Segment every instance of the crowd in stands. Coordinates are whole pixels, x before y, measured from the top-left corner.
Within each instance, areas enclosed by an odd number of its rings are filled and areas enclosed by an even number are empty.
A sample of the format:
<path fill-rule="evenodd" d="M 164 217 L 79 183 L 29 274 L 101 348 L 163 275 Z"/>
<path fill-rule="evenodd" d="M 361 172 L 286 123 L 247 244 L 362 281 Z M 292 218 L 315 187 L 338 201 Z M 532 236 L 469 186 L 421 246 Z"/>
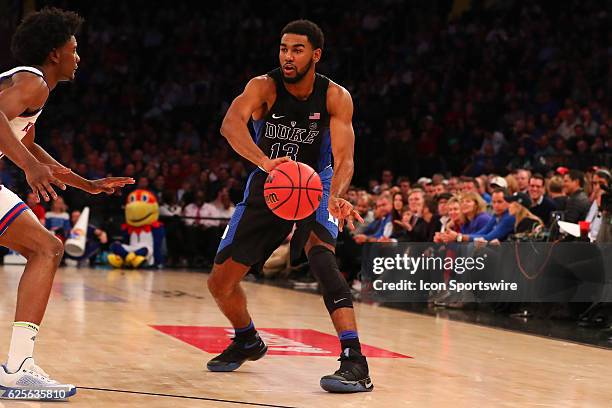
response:
<path fill-rule="evenodd" d="M 612 182 L 611 172 L 605 168 L 593 167 L 586 172 L 560 167 L 556 171 L 544 176 L 525 169 L 519 169 L 505 177 L 493 174 L 480 176 L 475 178 L 467 177 L 445 179 L 442 174 L 434 174 L 432 178 L 421 178 L 414 184 L 410 184 L 406 178 L 400 178 L 397 183 L 372 183 L 369 190 L 352 188 L 346 195 L 366 222 L 350 233 L 344 233 L 344 241 L 360 245 L 366 242 L 434 242 L 438 243 L 467 242 L 495 243 L 514 239 L 551 240 L 549 233 L 556 221 L 561 220 L 576 224 L 583 220 L 588 222 L 588 236 L 591 241 L 597 241 L 602 223 L 602 199 Z M 350 259 L 360 256 L 357 252 L 351 250 L 346 256 Z M 382 179 L 391 172 L 385 169 Z"/>
<path fill-rule="evenodd" d="M 88 18 L 79 39 L 80 66 L 75 83 L 55 90 L 36 125 L 38 141 L 62 163 L 89 179 L 108 175 L 136 177 L 137 187 L 153 191 L 160 202 L 162 220 L 168 224 L 168 253 L 172 264 L 199 264 L 211 261 L 219 232 L 239 201 L 251 166 L 235 155 L 218 131 L 224 112 L 249 78 L 275 68 L 279 29 L 298 14 L 319 23 L 326 35 L 325 50 L 317 69 L 350 90 L 355 103 L 355 187 L 347 195 L 367 222 L 341 237 L 340 252 L 354 254 L 364 242 L 408 241 L 433 242 L 503 241 L 519 234 L 535 237 L 550 226 L 552 213 L 562 210 L 567 221 L 591 220 L 591 238 L 597 237 L 599 185 L 609 184 L 612 152 L 610 13 L 602 2 L 572 0 L 559 7 L 553 3 L 507 2 L 477 2 L 464 13 L 449 19 L 452 1 L 418 3 L 388 0 L 378 5 L 362 0 L 347 2 L 267 2 L 256 7 L 244 0 L 227 5 L 219 1 L 199 11 L 185 4 L 160 4 L 153 8 L 142 0 L 126 2 L 62 2 L 61 6 L 79 11 Z M 66 211 L 91 206 L 93 222 L 113 235 L 123 219 L 122 209 L 128 189 L 110 196 L 89 196 L 72 188 L 63 194 L 64 203 L 54 203 L 45 216 L 42 206 L 29 202 L 39 219 L 56 232 L 67 229 Z M 22 173 L 4 159 L 0 163 L 1 182 L 25 197 L 27 192 Z M 345 269 L 350 272 L 357 264 L 354 257 L 344 257 Z M 6 57 L 0 65 L 7 69 L 16 64 Z"/>

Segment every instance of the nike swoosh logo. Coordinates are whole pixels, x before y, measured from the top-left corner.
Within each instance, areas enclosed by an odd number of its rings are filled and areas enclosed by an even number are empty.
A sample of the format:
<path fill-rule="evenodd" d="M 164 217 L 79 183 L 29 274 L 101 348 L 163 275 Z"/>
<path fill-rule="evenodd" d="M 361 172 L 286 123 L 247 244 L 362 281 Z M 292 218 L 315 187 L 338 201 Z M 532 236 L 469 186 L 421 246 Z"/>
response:
<path fill-rule="evenodd" d="M 275 119 L 279 119 L 284 117 L 286 115 L 280 115 L 272 114 L 272 118 Z"/>
<path fill-rule="evenodd" d="M 370 381 L 369 381 L 365 383 L 365 388 L 370 388 L 372 386 L 372 382 Z"/>
<path fill-rule="evenodd" d="M 336 304 L 343 300 L 346 300 L 346 298 L 340 298 L 342 299 L 334 300 L 334 304 Z"/>
<path fill-rule="evenodd" d="M 259 344 L 259 341 L 256 341 L 256 342 L 248 344 L 245 344 L 244 347 L 248 349 L 249 348 L 251 348 Z"/>

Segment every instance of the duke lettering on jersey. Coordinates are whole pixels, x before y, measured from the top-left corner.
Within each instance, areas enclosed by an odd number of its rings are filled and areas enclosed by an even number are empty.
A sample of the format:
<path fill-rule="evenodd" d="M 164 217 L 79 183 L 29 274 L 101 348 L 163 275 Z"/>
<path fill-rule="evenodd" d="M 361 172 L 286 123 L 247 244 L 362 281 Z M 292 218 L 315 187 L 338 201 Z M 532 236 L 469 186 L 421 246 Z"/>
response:
<path fill-rule="evenodd" d="M 303 143 L 312 144 L 315 138 L 319 133 L 319 131 L 311 130 L 307 133 L 307 129 L 299 128 L 292 128 L 288 126 L 266 122 L 265 137 L 272 139 L 286 140 Z"/>

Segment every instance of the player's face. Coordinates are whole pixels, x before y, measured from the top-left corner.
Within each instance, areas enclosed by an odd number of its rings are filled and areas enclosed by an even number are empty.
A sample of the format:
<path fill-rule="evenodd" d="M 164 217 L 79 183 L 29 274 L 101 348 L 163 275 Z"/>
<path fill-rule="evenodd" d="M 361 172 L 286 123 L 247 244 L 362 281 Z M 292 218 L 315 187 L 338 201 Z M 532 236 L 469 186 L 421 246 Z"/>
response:
<path fill-rule="evenodd" d="M 56 49 L 59 75 L 59 79 L 64 81 L 68 80 L 69 81 L 74 80 L 76 71 L 80 58 L 77 52 L 77 43 L 76 39 L 73 35 L 64 45 Z"/>
<path fill-rule="evenodd" d="M 312 45 L 308 40 L 308 36 L 288 33 L 282 36 L 279 52 L 279 61 L 284 81 L 288 83 L 297 83 L 312 69 L 314 64 L 319 61 L 321 54 L 321 49 L 313 49 Z"/>

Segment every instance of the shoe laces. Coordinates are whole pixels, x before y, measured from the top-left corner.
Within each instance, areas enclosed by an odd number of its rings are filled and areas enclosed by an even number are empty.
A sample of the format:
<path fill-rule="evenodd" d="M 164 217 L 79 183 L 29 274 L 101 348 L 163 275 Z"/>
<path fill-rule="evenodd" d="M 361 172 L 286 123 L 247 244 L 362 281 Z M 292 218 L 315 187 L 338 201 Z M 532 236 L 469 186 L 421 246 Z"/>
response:
<path fill-rule="evenodd" d="M 57 381 L 50 379 L 49 376 L 42 368 L 35 364 L 33 364 L 33 365 L 26 369 L 21 370 L 33 376 L 34 377 L 44 381 L 48 383 L 55 384 L 57 384 Z"/>

